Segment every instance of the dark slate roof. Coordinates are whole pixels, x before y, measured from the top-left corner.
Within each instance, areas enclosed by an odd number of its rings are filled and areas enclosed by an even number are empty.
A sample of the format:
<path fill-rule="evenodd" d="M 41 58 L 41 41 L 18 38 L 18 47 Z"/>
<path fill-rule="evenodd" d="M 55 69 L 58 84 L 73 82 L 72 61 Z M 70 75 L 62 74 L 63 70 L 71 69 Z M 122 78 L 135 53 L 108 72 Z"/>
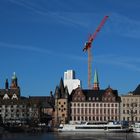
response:
<path fill-rule="evenodd" d="M 0 99 L 0 105 L 27 105 L 28 101 L 28 99 L 17 99 L 19 100 L 13 99 L 14 100 L 8 99 L 4 99 L 6 100 Z"/>
<path fill-rule="evenodd" d="M 31 96 L 30 95 L 29 100 L 37 103 L 40 103 L 42 107 L 47 108 L 53 108 L 54 104 L 54 100 L 53 97 L 49 96 Z"/>
<path fill-rule="evenodd" d="M 82 90 L 88 100 L 90 96 L 92 99 L 93 97 L 97 98 L 98 96 L 98 101 L 102 101 L 102 98 L 108 89 L 104 90 Z M 118 93 L 117 90 L 113 90 L 111 89 L 113 94 L 117 97 L 118 97 Z"/>
<path fill-rule="evenodd" d="M 98 96 L 100 102 L 102 99 L 102 97 L 105 92 L 105 90 L 82 90 L 87 99 L 89 99 L 90 96 L 92 98 L 93 97 L 97 98 Z"/>
<path fill-rule="evenodd" d="M 108 96 L 105 94 L 110 92 L 116 97 L 116 101 L 120 101 L 120 97 L 118 95 L 118 91 L 116 90 L 114 90 L 109 87 L 106 89 L 99 90 L 87 89 L 82 89 L 81 90 L 85 96 L 86 97 L 86 101 L 92 101 L 93 97 L 96 99 L 93 101 L 102 101 L 103 98 L 101 97 L 106 96 Z M 78 88 L 74 90 L 73 90 L 70 96 L 71 97 L 70 100 L 72 100 L 72 98 L 74 95 L 76 91 L 77 90 L 81 89 L 80 88 Z M 90 99 L 92 100 L 89 100 Z"/>
<path fill-rule="evenodd" d="M 15 88 L 11 89 L 0 89 L 0 96 L 5 96 L 3 95 L 8 94 L 10 96 L 14 95 L 12 94 L 20 95 L 20 89 L 18 88 L 13 89 Z"/>
<path fill-rule="evenodd" d="M 140 83 L 135 90 L 133 92 L 134 95 L 140 95 Z"/>

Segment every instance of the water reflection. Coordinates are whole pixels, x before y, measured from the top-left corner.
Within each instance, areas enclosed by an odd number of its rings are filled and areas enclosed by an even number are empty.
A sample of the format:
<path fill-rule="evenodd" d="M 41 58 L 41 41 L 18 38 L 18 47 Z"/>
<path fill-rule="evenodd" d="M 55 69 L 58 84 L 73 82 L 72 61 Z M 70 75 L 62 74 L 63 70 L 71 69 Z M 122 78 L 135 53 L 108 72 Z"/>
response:
<path fill-rule="evenodd" d="M 88 133 L 87 132 L 85 133 L 76 133 L 72 132 L 70 133 L 39 133 L 33 134 L 29 133 L 25 133 L 15 134 L 17 133 L 9 134 L 9 133 L 1 135 L 0 138 L 0 140 L 139 140 L 140 138 L 140 133 L 90 133 L 92 132 Z"/>

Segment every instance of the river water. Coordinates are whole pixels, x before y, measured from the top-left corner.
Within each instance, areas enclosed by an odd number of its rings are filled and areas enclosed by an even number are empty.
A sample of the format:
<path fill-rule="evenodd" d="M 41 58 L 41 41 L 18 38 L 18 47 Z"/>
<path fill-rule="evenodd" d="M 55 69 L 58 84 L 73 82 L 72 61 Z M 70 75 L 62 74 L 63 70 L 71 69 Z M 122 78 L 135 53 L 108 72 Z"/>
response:
<path fill-rule="evenodd" d="M 55 133 L 51 132 L 53 133 L 38 133 L 34 134 L 28 133 L 17 133 L 19 134 L 13 133 L 8 134 L 10 133 L 8 133 L 1 135 L 0 136 L 0 140 L 140 140 L 140 133 L 101 133 L 97 134 L 93 133 L 63 133 L 65 132 L 61 133 Z"/>

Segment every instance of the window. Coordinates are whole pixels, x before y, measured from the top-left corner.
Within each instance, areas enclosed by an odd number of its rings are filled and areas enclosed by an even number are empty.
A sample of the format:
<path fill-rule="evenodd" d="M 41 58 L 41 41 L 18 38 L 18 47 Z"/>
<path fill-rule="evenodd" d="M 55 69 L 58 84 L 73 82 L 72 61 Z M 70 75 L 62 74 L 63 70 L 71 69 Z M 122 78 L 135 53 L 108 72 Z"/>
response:
<path fill-rule="evenodd" d="M 77 111 L 78 115 L 80 113 L 80 109 L 78 107 Z"/>
<path fill-rule="evenodd" d="M 81 114 L 85 113 L 84 112 L 82 107 L 81 110 Z"/>
<path fill-rule="evenodd" d="M 89 108 L 89 113 L 90 115 L 91 111 Z"/>
<path fill-rule="evenodd" d="M 100 114 L 102 114 L 102 109 L 100 109 Z"/>
<path fill-rule="evenodd" d="M 91 100 L 91 97 L 89 97 L 89 100 Z"/>

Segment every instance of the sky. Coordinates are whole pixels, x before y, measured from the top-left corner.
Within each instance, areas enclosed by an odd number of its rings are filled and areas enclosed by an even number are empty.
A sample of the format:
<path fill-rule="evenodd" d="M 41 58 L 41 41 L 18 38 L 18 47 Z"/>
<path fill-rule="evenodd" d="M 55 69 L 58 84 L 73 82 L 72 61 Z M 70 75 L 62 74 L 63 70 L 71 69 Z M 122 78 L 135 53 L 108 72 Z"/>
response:
<path fill-rule="evenodd" d="M 54 91 L 65 71 L 72 69 L 76 71 L 76 77 L 82 81 L 82 88 L 87 89 L 87 54 L 82 51 L 85 43 L 87 40 L 90 34 L 93 34 L 104 16 L 109 15 L 108 19 L 95 39 L 92 45 L 92 82 L 95 68 L 98 72 L 100 87 L 101 89 L 105 89 L 109 86 L 114 89 L 117 89 L 119 94 L 125 94 L 135 89 L 140 83 L 139 74 L 140 76 L 140 15 L 139 17 L 140 9 L 140 0 L 0 0 L 0 76 L 0 88 L 4 88 L 6 78 L 8 78 L 10 84 L 13 72 L 16 72 L 22 96 L 49 96 L 50 91 Z"/>

